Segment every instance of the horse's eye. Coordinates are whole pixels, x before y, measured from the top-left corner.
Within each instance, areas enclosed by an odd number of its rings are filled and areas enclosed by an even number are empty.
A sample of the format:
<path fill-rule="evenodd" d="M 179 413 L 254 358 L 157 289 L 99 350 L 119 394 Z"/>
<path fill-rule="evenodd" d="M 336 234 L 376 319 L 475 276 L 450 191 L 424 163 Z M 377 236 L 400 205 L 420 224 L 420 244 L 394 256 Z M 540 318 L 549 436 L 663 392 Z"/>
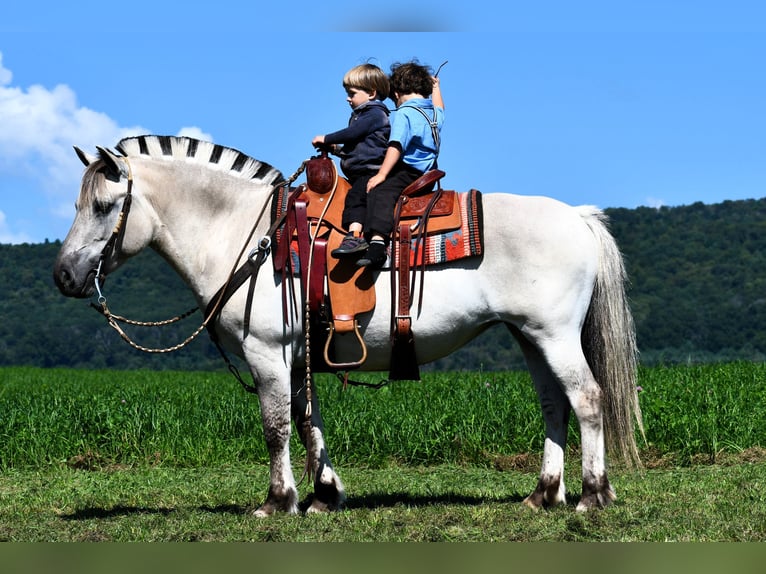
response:
<path fill-rule="evenodd" d="M 96 214 L 104 216 L 109 214 L 112 210 L 115 204 L 112 202 L 95 201 L 93 208 Z"/>

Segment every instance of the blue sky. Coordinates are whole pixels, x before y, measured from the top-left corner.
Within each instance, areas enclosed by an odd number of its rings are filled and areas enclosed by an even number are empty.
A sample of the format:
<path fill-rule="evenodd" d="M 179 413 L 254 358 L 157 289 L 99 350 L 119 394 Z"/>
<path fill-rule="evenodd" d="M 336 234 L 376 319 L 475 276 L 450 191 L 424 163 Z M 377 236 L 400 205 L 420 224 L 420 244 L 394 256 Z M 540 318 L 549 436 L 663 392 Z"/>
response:
<path fill-rule="evenodd" d="M 766 4 L 753 0 L 706 1 L 702 0 L 466 2 L 452 8 L 429 0 L 413 3 L 283 2 L 274 4 L 224 0 L 206 4 L 137 0 L 127 3 L 82 2 L 6 3 L 0 15 L 0 244 L 63 239 L 72 220 L 82 167 L 72 150 L 73 144 L 93 153 L 96 145 L 113 147 L 121 137 L 143 133 L 197 136 L 236 148 L 289 174 L 312 154 L 311 137 L 344 127 L 350 113 L 340 81 L 346 69 L 369 60 L 388 70 L 393 62 L 416 59 L 435 68 L 448 60 L 440 75 L 446 110 L 440 166 L 447 172 L 444 188 L 552 196 L 572 204 L 594 204 L 604 208 L 713 203 L 766 196 Z"/>

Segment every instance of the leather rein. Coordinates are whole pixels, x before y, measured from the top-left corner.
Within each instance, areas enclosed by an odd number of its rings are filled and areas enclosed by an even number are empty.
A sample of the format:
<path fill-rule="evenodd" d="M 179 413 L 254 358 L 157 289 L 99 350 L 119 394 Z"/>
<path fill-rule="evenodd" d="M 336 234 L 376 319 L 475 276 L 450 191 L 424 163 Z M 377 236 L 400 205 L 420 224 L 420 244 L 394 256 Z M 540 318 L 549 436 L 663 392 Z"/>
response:
<path fill-rule="evenodd" d="M 91 306 L 101 313 L 107 320 L 110 326 L 116 330 L 122 339 L 137 350 L 148 353 L 166 353 L 180 350 L 197 337 L 203 330 L 208 329 L 210 336 L 227 364 L 229 369 L 248 392 L 255 392 L 255 388 L 244 381 L 226 355 L 220 345 L 212 323 L 233 293 L 249 278 L 251 279 L 251 290 L 248 296 L 248 306 L 252 301 L 252 288 L 259 269 L 267 259 L 271 248 L 271 238 L 283 221 L 284 216 L 277 219 L 248 256 L 244 264 L 237 269 L 237 264 L 241 259 L 276 191 L 282 187 L 288 186 L 298 178 L 305 168 L 306 160 L 289 179 L 276 184 L 270 196 L 264 203 L 224 284 L 212 298 L 205 311 L 205 318 L 199 327 L 181 343 L 165 348 L 150 348 L 139 345 L 129 337 L 118 323 L 142 327 L 155 327 L 173 324 L 193 314 L 200 307 L 194 307 L 183 313 L 167 320 L 148 322 L 132 320 L 112 313 L 109 309 L 101 286 L 106 276 L 103 267 L 106 261 L 120 251 L 124 237 L 126 224 L 132 203 L 133 176 L 131 167 L 127 157 L 121 157 L 127 167 L 127 193 L 114 228 L 101 252 L 95 273 L 94 282 L 98 297 L 98 305 L 91 302 Z"/>

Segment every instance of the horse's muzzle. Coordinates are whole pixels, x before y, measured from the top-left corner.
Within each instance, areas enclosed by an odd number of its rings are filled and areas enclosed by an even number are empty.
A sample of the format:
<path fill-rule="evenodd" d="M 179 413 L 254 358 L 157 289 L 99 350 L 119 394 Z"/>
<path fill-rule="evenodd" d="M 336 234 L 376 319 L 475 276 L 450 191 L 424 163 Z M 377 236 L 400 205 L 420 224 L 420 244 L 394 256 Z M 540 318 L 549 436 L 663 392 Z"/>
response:
<path fill-rule="evenodd" d="M 53 278 L 56 285 L 62 294 L 68 297 L 81 298 L 86 298 L 92 296 L 95 291 L 95 277 L 96 271 L 92 270 L 88 272 L 82 277 L 78 277 L 72 267 L 61 261 L 57 261 L 54 267 Z"/>

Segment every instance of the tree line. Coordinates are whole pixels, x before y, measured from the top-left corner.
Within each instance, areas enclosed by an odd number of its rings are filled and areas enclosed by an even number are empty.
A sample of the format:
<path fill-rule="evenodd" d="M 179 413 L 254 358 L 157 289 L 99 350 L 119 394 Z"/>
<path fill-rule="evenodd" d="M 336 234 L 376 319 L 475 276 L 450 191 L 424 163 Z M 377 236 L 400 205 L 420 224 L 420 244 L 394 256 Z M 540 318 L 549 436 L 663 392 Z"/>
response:
<path fill-rule="evenodd" d="M 758 200 L 727 201 L 717 204 L 695 203 L 689 206 L 605 210 L 610 219 L 610 227 L 621 248 L 630 280 L 629 295 L 634 315 L 641 360 L 644 364 L 729 361 L 734 360 L 763 361 L 766 356 L 766 217 L 766 198 Z M 40 244 L 0 245 L 0 365 L 86 368 L 212 370 L 224 368 L 221 358 L 205 332 L 179 352 L 148 355 L 127 345 L 88 301 L 68 299 L 60 295 L 52 280 L 52 266 L 61 244 L 58 240 Z M 195 306 L 189 289 L 160 257 L 148 250 L 107 278 L 107 288 L 114 313 L 148 321 L 164 319 L 181 313 Z M 461 350 L 424 368 L 440 370 L 499 370 L 523 368 L 523 359 L 509 332 L 504 327 L 493 327 Z M 143 346 L 163 348 L 184 340 L 202 321 L 200 312 L 171 327 L 139 329 L 134 335 Z"/>

